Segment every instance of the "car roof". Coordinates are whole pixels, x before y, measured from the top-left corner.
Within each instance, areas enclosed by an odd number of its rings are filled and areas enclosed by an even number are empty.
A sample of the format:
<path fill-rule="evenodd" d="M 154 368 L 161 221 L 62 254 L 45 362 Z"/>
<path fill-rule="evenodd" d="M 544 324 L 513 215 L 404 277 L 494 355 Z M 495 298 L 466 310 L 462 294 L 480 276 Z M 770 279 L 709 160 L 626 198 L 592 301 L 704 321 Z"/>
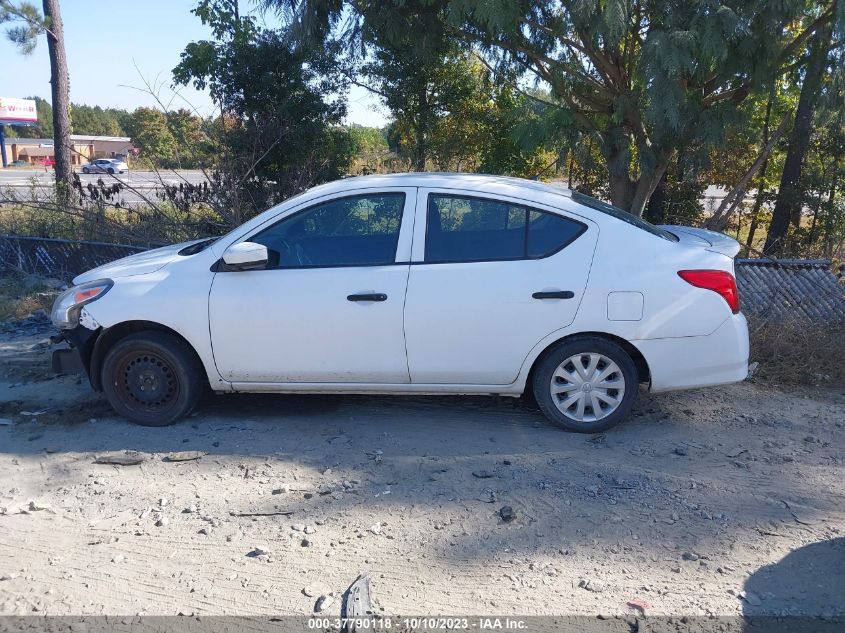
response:
<path fill-rule="evenodd" d="M 310 189 L 308 193 L 329 193 L 348 189 L 392 186 L 403 187 L 427 187 L 481 189 L 486 185 L 504 185 L 523 188 L 547 194 L 571 197 L 571 191 L 560 185 L 514 177 L 469 173 L 429 172 L 411 172 L 350 177 L 324 184 Z"/>

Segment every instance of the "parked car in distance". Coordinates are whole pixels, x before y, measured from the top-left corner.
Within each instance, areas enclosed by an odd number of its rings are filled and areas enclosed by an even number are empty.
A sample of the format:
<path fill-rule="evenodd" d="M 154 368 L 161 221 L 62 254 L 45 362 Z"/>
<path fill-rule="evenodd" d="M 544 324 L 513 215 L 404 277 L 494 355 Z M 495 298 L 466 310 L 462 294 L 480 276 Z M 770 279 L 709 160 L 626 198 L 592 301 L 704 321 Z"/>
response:
<path fill-rule="evenodd" d="M 85 370 L 94 389 L 103 390 L 116 412 L 137 423 L 154 426 L 170 424 L 193 410 L 207 387 L 217 392 L 266 392 L 532 395 L 547 418 L 567 429 L 590 433 L 608 429 L 628 416 L 642 383 L 655 392 L 731 383 L 746 378 L 749 343 L 733 271 L 738 242 L 722 234 L 688 227 L 656 227 L 621 210 L 571 190 L 522 179 L 466 174 L 414 173 L 351 178 L 315 187 L 261 214 L 222 237 L 166 247 L 134 255 L 82 274 L 55 302 L 51 318 L 72 347 L 54 352 L 56 371 Z"/>
<path fill-rule="evenodd" d="M 125 161 L 118 159 L 97 159 L 82 166 L 81 170 L 84 174 L 95 173 L 121 174 L 128 172 L 128 166 Z"/>
<path fill-rule="evenodd" d="M 30 164 L 26 161 L 18 159 L 13 161 L 8 165 L 11 167 L 26 167 Z"/>

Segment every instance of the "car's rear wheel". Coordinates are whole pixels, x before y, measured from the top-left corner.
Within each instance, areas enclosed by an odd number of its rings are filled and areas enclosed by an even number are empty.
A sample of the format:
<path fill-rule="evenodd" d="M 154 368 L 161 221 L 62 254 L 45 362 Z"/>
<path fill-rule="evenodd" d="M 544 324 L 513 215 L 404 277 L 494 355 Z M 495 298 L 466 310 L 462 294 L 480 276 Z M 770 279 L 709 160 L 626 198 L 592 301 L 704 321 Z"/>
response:
<path fill-rule="evenodd" d="M 600 337 L 586 336 L 567 340 L 555 346 L 545 355 L 536 368 L 533 377 L 533 391 L 539 407 L 549 420 L 569 430 L 586 433 L 601 432 L 614 426 L 627 417 L 637 397 L 638 385 L 638 375 L 636 367 L 629 354 L 620 346 L 612 341 Z"/>
<path fill-rule="evenodd" d="M 113 408 L 121 415 L 134 422 L 146 426 L 163 426 L 171 424 L 191 412 L 197 404 L 203 392 L 202 367 L 194 353 L 182 340 L 166 332 L 148 331 L 131 334 L 117 342 L 107 353 L 102 364 L 102 383 L 105 394 Z"/>
<path fill-rule="evenodd" d="M 90 172 L 89 168 L 83 166 L 82 171 L 85 174 L 89 174 Z"/>
<path fill-rule="evenodd" d="M 110 173 L 112 176 L 115 172 L 115 170 L 114 169 L 110 167 L 107 171 L 109 175 Z"/>

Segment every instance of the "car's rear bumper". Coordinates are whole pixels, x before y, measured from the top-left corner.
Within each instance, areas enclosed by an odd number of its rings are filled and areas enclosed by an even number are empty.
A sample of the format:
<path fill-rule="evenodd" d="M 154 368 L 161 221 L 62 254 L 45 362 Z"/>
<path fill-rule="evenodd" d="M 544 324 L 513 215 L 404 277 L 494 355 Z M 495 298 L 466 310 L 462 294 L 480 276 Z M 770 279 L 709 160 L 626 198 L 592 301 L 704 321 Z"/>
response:
<path fill-rule="evenodd" d="M 748 374 L 749 341 L 747 321 L 741 313 L 730 317 L 710 335 L 632 341 L 645 358 L 650 370 L 652 391 L 667 391 L 732 383 L 744 380 Z"/>

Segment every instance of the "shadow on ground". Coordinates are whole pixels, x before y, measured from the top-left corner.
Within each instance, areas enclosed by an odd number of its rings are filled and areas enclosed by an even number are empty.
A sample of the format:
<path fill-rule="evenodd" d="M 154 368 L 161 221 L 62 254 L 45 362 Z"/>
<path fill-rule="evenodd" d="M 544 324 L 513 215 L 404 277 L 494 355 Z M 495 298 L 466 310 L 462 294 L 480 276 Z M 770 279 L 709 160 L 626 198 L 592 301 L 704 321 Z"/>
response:
<path fill-rule="evenodd" d="M 834 538 L 813 543 L 794 550 L 775 563 L 761 567 L 750 576 L 745 583 L 745 594 L 743 612 L 748 621 L 746 631 L 772 631 L 776 633 L 829 633 L 845 631 L 845 538 Z"/>

